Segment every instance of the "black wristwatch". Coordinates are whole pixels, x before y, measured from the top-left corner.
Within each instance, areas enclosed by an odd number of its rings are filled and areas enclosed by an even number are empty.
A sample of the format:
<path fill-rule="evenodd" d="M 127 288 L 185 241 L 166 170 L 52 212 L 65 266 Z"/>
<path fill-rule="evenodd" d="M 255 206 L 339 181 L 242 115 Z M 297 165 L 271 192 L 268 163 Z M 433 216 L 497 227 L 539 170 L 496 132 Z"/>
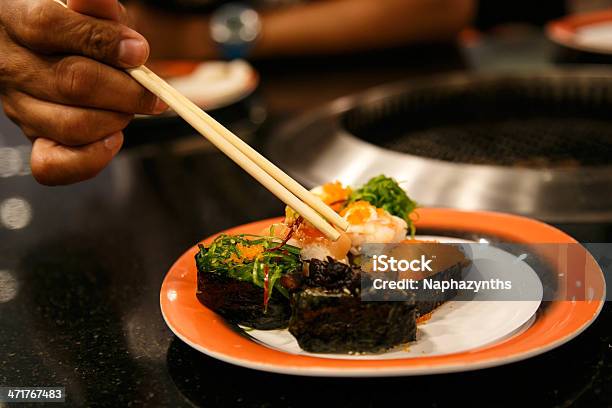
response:
<path fill-rule="evenodd" d="M 259 15 L 256 10 L 242 3 L 229 3 L 218 8 L 212 13 L 210 21 L 210 34 L 213 40 L 218 46 L 223 57 L 229 59 L 245 58 L 249 55 L 261 33 L 261 21 Z"/>

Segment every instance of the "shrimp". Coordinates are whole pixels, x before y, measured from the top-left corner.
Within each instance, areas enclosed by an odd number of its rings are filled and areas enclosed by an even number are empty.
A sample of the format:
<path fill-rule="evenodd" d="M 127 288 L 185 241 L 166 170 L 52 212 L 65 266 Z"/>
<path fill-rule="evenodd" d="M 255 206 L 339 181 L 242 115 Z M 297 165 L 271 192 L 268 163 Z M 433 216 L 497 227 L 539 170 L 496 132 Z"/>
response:
<path fill-rule="evenodd" d="M 352 242 L 352 250 L 356 252 L 360 252 L 361 246 L 367 243 L 396 243 L 400 242 L 406 238 L 408 227 L 406 221 L 396 216 L 392 215 L 382 208 L 377 208 L 365 201 L 357 201 L 350 204 L 339 213 L 344 217 L 350 225 L 347 232 Z"/>

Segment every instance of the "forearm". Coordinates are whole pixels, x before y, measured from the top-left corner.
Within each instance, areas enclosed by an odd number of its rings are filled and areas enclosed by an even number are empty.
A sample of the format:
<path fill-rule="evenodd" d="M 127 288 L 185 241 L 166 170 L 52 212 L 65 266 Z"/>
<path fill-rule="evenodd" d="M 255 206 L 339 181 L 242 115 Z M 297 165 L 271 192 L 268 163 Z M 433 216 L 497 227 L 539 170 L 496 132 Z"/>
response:
<path fill-rule="evenodd" d="M 262 12 L 262 33 L 253 52 L 253 58 L 261 57 L 341 53 L 415 43 L 448 40 L 472 20 L 474 0 L 322 0 L 314 2 Z M 156 58 L 180 58 L 203 59 L 220 57 L 210 37 L 207 16 L 169 14 L 143 5 L 137 2 L 129 2 L 129 9 L 136 21 L 136 26 L 151 44 L 151 57 Z"/>
<path fill-rule="evenodd" d="M 326 54 L 355 51 L 414 43 L 447 40 L 451 38 L 471 21 L 474 7 L 474 0 L 336 0 L 317 2 L 273 11 L 263 15 L 262 35 L 253 56 L 299 55 L 308 54 Z"/>

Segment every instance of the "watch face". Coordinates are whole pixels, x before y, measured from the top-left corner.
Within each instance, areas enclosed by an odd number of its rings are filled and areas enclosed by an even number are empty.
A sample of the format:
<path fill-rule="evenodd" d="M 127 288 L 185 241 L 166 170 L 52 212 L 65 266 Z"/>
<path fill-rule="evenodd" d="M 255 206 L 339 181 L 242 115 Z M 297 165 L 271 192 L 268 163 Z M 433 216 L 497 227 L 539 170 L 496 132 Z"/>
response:
<path fill-rule="evenodd" d="M 214 41 L 221 44 L 248 44 L 254 42 L 260 33 L 261 25 L 258 13 L 253 9 L 240 4 L 232 3 L 221 7 L 215 11 L 211 18 L 210 23 L 211 35 Z"/>

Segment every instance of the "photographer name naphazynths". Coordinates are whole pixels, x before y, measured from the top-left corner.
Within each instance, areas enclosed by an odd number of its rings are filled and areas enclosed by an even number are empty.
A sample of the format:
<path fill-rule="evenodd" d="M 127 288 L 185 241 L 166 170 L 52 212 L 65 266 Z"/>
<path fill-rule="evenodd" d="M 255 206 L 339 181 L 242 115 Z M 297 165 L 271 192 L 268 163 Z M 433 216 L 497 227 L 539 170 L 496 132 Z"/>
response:
<path fill-rule="evenodd" d="M 447 280 L 432 279 L 428 278 L 420 279 L 406 279 L 390 280 L 378 278 L 373 280 L 372 287 L 377 290 L 438 290 L 444 292 L 448 290 L 460 290 L 473 291 L 475 294 L 482 290 L 512 290 L 512 282 L 498 279 L 480 280 L 457 280 L 453 279 Z"/>

